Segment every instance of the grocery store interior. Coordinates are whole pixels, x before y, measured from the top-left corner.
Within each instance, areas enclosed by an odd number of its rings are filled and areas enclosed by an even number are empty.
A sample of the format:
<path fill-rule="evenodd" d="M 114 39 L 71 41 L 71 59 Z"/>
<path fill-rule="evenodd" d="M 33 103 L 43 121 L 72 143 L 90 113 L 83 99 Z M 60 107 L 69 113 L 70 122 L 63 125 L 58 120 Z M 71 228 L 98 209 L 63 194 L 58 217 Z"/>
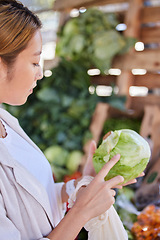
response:
<path fill-rule="evenodd" d="M 151 150 L 151 156 L 144 171 L 146 176 L 138 178 L 136 183 L 117 190 L 116 199 L 114 206 L 128 234 L 128 240 L 147 240 L 160 239 L 160 106 L 160 0 L 41 0 L 21 0 L 22 3 L 38 15 L 43 24 L 41 31 L 43 44 L 42 53 L 40 64 L 43 70 L 43 79 L 38 84 L 33 94 L 29 96 L 28 101 L 22 106 L 7 106 L 8 111 L 18 118 L 22 126 L 31 138 L 45 154 L 52 167 L 54 180 L 60 182 L 81 177 L 88 154 L 90 141 L 94 139 L 98 146 L 102 143 L 104 135 L 111 131 L 130 129 L 136 132 L 146 140 Z M 86 230 L 82 229 L 76 240 L 88 240 Z M 125 150 L 129 160 L 129 148 Z M 131 161 L 131 165 L 133 168 L 135 160 Z M 140 155 L 136 148 L 135 155 Z"/>

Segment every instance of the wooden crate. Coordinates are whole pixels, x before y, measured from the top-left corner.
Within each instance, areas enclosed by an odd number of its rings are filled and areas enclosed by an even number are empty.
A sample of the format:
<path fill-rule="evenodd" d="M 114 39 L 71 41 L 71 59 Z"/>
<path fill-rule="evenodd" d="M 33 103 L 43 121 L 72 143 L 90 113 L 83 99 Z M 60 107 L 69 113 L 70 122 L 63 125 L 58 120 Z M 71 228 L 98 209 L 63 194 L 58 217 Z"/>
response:
<path fill-rule="evenodd" d="M 155 162 L 160 155 L 160 143 L 159 139 L 160 133 L 160 105 L 151 105 L 149 104 L 145 106 L 144 111 L 144 116 L 141 125 L 140 133 L 144 138 L 148 138 L 149 137 L 151 141 L 151 145 L 152 155 L 150 162 L 148 166 L 148 168 L 149 170 L 151 166 L 152 167 Z"/>
<path fill-rule="evenodd" d="M 160 14 L 159 16 L 160 7 L 150 7 L 142 6 L 143 1 L 138 1 L 134 0 L 132 4 L 138 5 L 142 7 L 138 9 L 134 8 L 137 13 L 137 17 L 136 22 L 126 34 L 128 36 L 133 36 L 137 37 L 138 41 L 142 41 L 145 47 L 143 51 L 139 52 L 135 51 L 131 51 L 125 55 L 116 57 L 113 62 L 113 67 L 121 69 L 123 74 L 118 78 L 118 84 L 120 88 L 120 93 L 128 95 L 128 101 L 126 106 L 129 108 L 141 111 L 144 111 L 144 107 L 149 104 L 154 105 L 160 105 L 160 97 L 155 94 L 153 90 L 159 87 L 160 76 L 158 73 L 160 70 L 160 61 L 159 57 L 160 51 L 159 39 L 160 33 L 160 26 L 157 24 L 160 20 Z M 144 97 L 131 97 L 129 94 L 129 86 L 142 86 L 146 87 L 150 90 L 150 94 Z M 134 69 L 146 69 L 147 74 L 141 76 L 136 75 L 132 75 L 131 70 Z M 128 16 L 129 20 L 128 21 L 128 25 L 130 29 L 130 21 L 135 18 Z M 146 47 L 152 44 L 153 45 L 158 47 L 155 48 L 148 48 Z M 126 79 L 123 86 L 123 79 L 126 78 Z"/>

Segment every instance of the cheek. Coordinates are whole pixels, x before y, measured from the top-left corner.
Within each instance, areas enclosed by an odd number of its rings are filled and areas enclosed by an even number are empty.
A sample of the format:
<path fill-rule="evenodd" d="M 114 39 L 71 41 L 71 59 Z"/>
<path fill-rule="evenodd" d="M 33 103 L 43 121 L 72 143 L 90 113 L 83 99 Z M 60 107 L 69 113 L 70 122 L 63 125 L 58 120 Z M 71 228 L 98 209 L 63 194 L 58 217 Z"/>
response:
<path fill-rule="evenodd" d="M 26 66 L 23 68 L 19 69 L 19 70 L 18 72 L 18 68 L 15 75 L 17 84 L 23 88 L 26 88 L 27 91 L 27 88 L 32 86 L 33 83 L 35 78 L 35 74 L 34 67 L 33 68 L 31 64 L 31 66 L 29 65 L 27 66 Z"/>
<path fill-rule="evenodd" d="M 15 97 L 15 95 L 20 96 L 28 94 L 28 93 L 32 87 L 33 84 L 36 78 L 36 68 L 29 62 L 25 61 L 24 62 L 22 58 L 16 65 L 16 67 L 9 69 L 8 70 L 8 78 L 9 90 Z"/>

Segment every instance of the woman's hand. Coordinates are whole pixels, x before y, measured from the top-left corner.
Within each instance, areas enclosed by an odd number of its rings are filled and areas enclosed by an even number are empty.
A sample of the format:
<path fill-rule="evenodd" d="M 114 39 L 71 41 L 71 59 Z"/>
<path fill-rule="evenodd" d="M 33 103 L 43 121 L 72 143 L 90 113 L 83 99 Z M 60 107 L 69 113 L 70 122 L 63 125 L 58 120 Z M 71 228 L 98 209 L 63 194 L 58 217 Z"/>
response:
<path fill-rule="evenodd" d="M 120 158 L 120 154 L 118 154 L 115 156 L 107 163 L 104 166 L 100 171 L 95 177 L 89 185 L 85 187 L 80 189 L 77 195 L 77 199 L 75 203 L 74 208 L 81 209 L 82 214 L 83 214 L 87 221 L 94 217 L 98 216 L 106 211 L 114 204 L 115 200 L 114 196 L 115 196 L 116 192 L 113 190 L 114 186 L 118 185 L 124 181 L 124 178 L 121 176 L 117 176 L 107 181 L 103 180 L 112 167 L 117 163 Z"/>

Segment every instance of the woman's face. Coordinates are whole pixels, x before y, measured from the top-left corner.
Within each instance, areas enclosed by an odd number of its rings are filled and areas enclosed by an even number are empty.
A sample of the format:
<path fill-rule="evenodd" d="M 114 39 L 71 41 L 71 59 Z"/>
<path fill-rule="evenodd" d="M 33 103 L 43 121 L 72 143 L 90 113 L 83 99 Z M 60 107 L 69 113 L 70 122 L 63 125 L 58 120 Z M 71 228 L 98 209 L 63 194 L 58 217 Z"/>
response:
<path fill-rule="evenodd" d="M 29 42 L 25 50 L 24 50 L 18 55 L 14 64 L 11 68 L 5 66 L 2 62 L 1 60 L 0 65 L 0 102 L 2 103 L 6 103 L 12 105 L 21 105 L 25 103 L 29 95 L 33 92 L 33 88 L 37 85 L 37 80 L 40 80 L 43 76 L 42 70 L 39 64 L 41 51 L 42 51 L 42 43 L 41 34 L 39 30 L 38 30 Z"/>

